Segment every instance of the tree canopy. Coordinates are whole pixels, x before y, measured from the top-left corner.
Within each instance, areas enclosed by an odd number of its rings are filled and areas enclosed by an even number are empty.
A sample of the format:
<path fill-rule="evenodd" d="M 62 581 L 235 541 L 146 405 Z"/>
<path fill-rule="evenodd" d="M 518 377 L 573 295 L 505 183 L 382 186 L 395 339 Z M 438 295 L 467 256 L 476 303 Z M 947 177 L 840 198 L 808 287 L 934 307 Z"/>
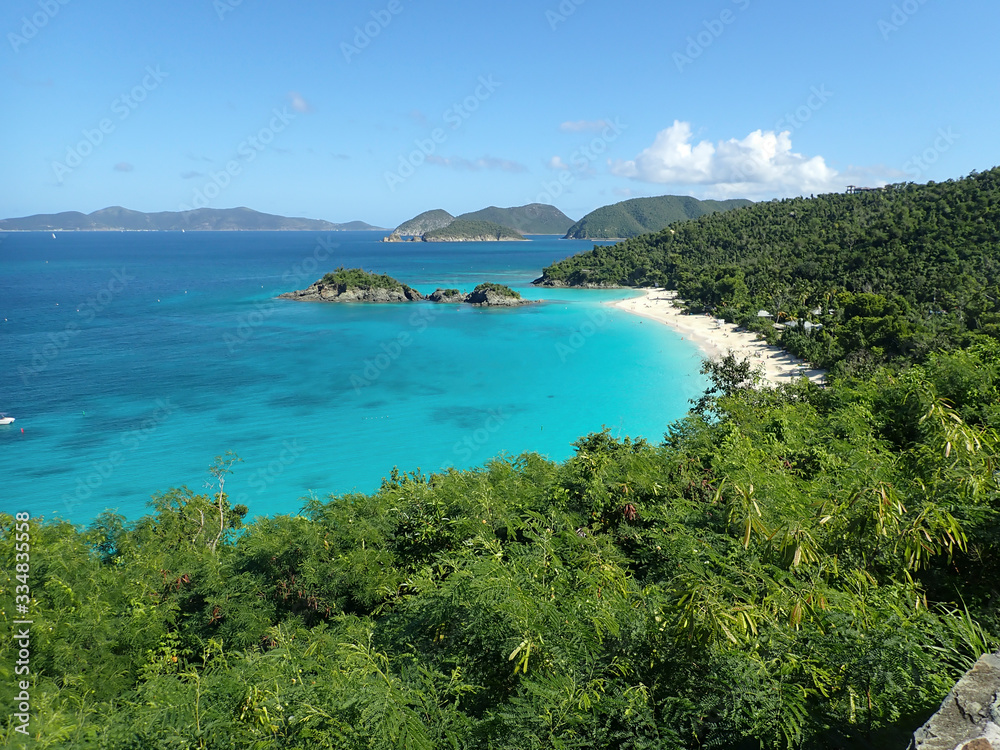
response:
<path fill-rule="evenodd" d="M 822 367 L 838 367 L 845 372 L 893 358 L 924 360 L 931 351 L 968 345 L 984 337 L 1000 337 L 1000 167 L 962 179 L 941 183 L 892 185 L 881 191 L 770 201 L 673 225 L 668 229 L 574 256 L 545 268 L 543 280 L 573 285 L 662 286 L 677 290 L 695 312 L 708 311 L 762 332 L 791 351 Z M 779 329 L 755 316 L 761 308 L 771 312 L 777 324 L 810 322 L 819 326 L 792 325 Z"/>

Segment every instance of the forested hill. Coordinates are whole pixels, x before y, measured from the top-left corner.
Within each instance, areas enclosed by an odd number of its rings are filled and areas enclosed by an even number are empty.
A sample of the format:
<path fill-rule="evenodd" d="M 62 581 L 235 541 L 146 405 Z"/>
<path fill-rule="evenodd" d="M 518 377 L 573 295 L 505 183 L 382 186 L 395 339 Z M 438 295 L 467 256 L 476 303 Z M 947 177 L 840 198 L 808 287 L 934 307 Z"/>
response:
<path fill-rule="evenodd" d="M 823 366 L 903 355 L 920 359 L 932 349 L 962 345 L 983 334 L 1000 335 L 998 272 L 1000 268 L 1000 168 L 943 183 L 892 185 L 881 191 L 850 195 L 837 194 L 759 203 L 739 210 L 709 215 L 662 231 L 577 255 L 546 268 L 539 283 L 572 285 L 661 286 L 673 288 L 697 310 L 711 311 L 776 337 L 780 334 L 757 311 L 768 311 L 778 323 L 796 323 L 779 335 L 789 349 Z M 798 325 L 823 325 L 806 334 Z"/>
<path fill-rule="evenodd" d="M 629 238 L 661 230 L 673 223 L 752 204 L 751 200 L 737 199 L 725 201 L 699 200 L 689 196 L 660 196 L 633 199 L 596 209 L 568 229 L 565 239 L 614 239 Z"/>
<path fill-rule="evenodd" d="M 554 206 L 534 203 L 520 207 L 500 208 L 493 206 L 477 211 L 459 215 L 458 219 L 477 221 L 487 221 L 513 229 L 522 234 L 564 234 L 573 223 L 572 219 Z"/>

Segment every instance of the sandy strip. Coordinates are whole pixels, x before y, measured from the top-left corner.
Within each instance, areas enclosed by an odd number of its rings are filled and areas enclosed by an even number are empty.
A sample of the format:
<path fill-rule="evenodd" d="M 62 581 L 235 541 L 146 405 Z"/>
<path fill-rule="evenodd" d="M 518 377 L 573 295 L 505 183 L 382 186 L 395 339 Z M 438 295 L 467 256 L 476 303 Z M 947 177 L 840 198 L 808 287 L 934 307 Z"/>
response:
<path fill-rule="evenodd" d="M 740 360 L 749 357 L 753 362 L 764 364 L 764 378 L 769 384 L 777 385 L 791 382 L 801 377 L 807 377 L 814 382 L 824 382 L 825 370 L 809 368 L 808 364 L 776 346 L 772 346 L 757 338 L 757 334 L 738 329 L 736 325 L 712 317 L 707 314 L 695 315 L 683 314 L 680 308 L 674 306 L 673 301 L 676 297 L 676 292 L 659 289 L 645 289 L 642 297 L 633 297 L 609 304 L 628 312 L 666 324 L 699 347 L 710 359 L 718 359 L 731 350 Z"/>

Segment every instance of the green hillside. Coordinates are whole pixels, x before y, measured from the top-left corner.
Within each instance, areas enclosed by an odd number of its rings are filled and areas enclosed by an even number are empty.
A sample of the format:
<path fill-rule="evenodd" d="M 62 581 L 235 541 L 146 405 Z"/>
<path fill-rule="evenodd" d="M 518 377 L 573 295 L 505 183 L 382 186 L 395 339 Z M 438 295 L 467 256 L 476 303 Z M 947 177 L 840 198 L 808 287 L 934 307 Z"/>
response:
<path fill-rule="evenodd" d="M 523 236 L 511 228 L 491 222 L 462 219 L 457 219 L 445 227 L 424 233 L 423 237 L 425 241 L 491 241 L 524 240 Z"/>
<path fill-rule="evenodd" d="M 521 234 L 551 234 L 564 235 L 574 222 L 560 210 L 550 205 L 535 203 L 520 207 L 500 208 L 492 206 L 478 211 L 459 215 L 459 219 L 491 222 L 517 230 Z"/>
<path fill-rule="evenodd" d="M 877 192 L 852 195 L 835 194 L 756 204 L 738 211 L 709 215 L 662 232 L 580 254 L 545 269 L 541 283 L 673 287 L 696 310 L 710 311 L 762 331 L 797 354 L 821 366 L 868 366 L 888 358 L 904 356 L 921 360 L 937 348 L 963 345 L 984 335 L 1000 337 L 1000 168 L 963 179 L 925 185 L 899 184 Z M 769 321 L 756 317 L 763 308 L 780 323 L 789 320 L 823 325 L 808 332 L 792 326 L 780 332 Z"/>
<path fill-rule="evenodd" d="M 595 210 L 568 229 L 564 238 L 571 239 L 623 239 L 661 230 L 673 223 L 739 207 L 751 205 L 751 201 L 740 199 L 723 201 L 701 200 L 686 196 L 661 196 L 632 199 Z"/>

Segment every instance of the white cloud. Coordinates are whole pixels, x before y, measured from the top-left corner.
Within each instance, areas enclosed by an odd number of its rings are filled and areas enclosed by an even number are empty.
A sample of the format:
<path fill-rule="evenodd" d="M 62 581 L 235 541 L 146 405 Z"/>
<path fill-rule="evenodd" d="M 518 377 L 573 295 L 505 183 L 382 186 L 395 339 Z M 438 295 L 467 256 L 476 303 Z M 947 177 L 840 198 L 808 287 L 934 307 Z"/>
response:
<path fill-rule="evenodd" d="M 589 121 L 582 120 L 578 121 L 570 121 L 564 122 L 558 127 L 561 132 L 575 133 L 582 132 L 595 132 L 603 130 L 612 125 L 608 120 L 603 120 Z"/>
<path fill-rule="evenodd" d="M 741 140 L 731 139 L 714 143 L 705 139 L 695 144 L 690 123 L 676 120 L 672 126 L 660 132 L 653 143 L 633 160 L 609 162 L 612 174 L 650 183 L 701 186 L 700 192 L 706 197 L 742 195 L 753 197 L 830 192 L 843 190 L 849 177 L 828 166 L 822 156 L 808 157 L 792 151 L 790 132 L 754 131 Z"/>
<path fill-rule="evenodd" d="M 569 165 L 565 163 L 561 157 L 557 155 L 551 158 L 548 163 L 548 167 L 553 170 L 566 171 L 570 169 Z"/>
<path fill-rule="evenodd" d="M 431 155 L 426 158 L 427 163 L 458 169 L 463 169 L 471 171 L 479 171 L 485 169 L 494 169 L 514 173 L 528 172 L 527 168 L 523 165 L 513 161 L 486 156 L 473 160 L 457 157 L 444 157 Z"/>
<path fill-rule="evenodd" d="M 300 113 L 309 113 L 313 111 L 311 104 L 306 100 L 297 92 L 291 91 L 288 95 L 292 109 Z"/>

